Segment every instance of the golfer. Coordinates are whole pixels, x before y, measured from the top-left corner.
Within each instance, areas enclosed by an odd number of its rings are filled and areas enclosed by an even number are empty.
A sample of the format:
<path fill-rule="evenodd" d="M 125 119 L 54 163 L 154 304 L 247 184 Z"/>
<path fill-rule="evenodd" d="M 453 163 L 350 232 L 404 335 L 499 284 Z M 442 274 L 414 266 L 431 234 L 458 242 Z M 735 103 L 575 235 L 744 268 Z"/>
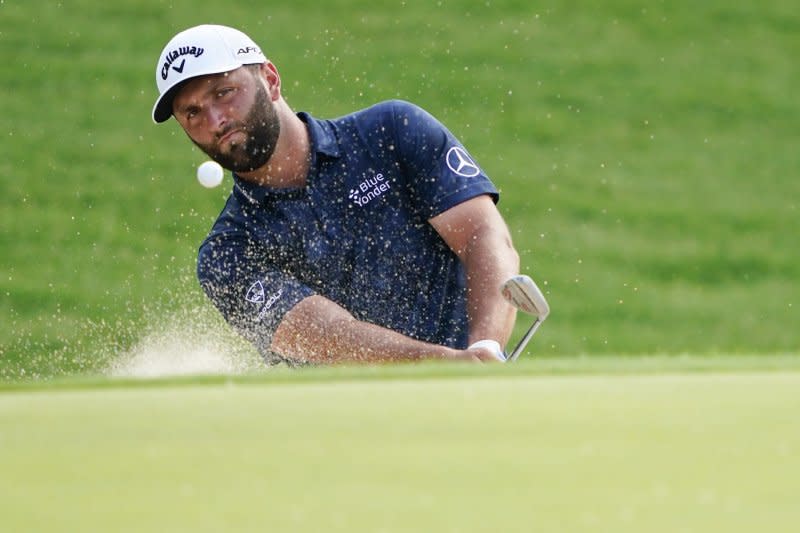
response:
<path fill-rule="evenodd" d="M 283 97 L 280 74 L 253 40 L 234 28 L 204 24 L 179 33 L 166 44 L 155 67 L 159 95 L 153 109 L 153 121 L 160 123 L 174 117 L 195 145 L 233 174 L 234 185 L 226 204 L 199 250 L 197 272 L 202 288 L 230 325 L 253 344 L 269 364 L 369 363 L 437 359 L 500 362 L 515 319 L 515 310 L 501 297 L 500 284 L 519 270 L 519 259 L 508 230 L 495 205 L 499 193 L 465 148 L 441 123 L 419 107 L 403 101 L 386 101 L 340 118 L 325 120 L 292 111 Z"/>

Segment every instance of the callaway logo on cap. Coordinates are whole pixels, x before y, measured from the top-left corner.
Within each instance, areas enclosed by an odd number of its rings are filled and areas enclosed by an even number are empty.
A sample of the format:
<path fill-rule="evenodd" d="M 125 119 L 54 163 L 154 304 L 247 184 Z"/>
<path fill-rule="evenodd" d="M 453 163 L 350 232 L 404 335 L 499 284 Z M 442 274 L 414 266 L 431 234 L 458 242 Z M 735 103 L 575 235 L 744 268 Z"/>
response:
<path fill-rule="evenodd" d="M 248 64 L 259 64 L 268 61 L 260 49 L 247 35 L 236 29 L 219 25 L 200 25 L 183 31 L 172 38 L 163 49 L 156 67 L 156 81 L 159 92 L 159 96 L 155 103 L 152 113 L 153 120 L 158 123 L 168 120 L 172 114 L 172 101 L 179 86 L 182 82 L 198 76 L 227 72 Z"/>

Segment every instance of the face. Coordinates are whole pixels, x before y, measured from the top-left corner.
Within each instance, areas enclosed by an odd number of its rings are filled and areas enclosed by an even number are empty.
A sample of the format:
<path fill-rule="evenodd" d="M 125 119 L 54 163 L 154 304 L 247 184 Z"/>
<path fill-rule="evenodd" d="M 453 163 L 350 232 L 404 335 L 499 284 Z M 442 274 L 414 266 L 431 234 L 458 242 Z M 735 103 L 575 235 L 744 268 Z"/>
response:
<path fill-rule="evenodd" d="M 270 98 L 263 79 L 257 75 L 258 71 L 243 67 L 227 73 L 200 77 L 189 81 L 178 93 L 173 102 L 173 113 L 192 141 L 210 157 L 225 168 L 237 172 L 248 172 L 264 166 L 270 159 L 275 149 L 280 132 L 279 118 L 273 102 Z"/>

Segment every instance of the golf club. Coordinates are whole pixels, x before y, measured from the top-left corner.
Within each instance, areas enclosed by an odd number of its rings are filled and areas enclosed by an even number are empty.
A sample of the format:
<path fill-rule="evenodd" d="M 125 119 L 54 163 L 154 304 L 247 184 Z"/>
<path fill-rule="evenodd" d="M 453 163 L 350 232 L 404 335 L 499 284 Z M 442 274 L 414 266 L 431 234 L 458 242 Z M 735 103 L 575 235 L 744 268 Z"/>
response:
<path fill-rule="evenodd" d="M 505 282 L 502 287 L 502 296 L 514 307 L 536 317 L 533 323 L 511 353 L 507 356 L 507 361 L 515 361 L 550 312 L 549 306 L 541 291 L 532 279 L 526 275 L 516 275 Z"/>

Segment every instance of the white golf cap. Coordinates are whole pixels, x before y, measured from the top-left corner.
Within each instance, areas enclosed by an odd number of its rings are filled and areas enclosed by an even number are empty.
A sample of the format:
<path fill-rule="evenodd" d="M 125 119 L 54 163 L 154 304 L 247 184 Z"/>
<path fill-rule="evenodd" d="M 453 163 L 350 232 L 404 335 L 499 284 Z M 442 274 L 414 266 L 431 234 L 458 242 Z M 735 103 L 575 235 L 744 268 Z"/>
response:
<path fill-rule="evenodd" d="M 172 114 L 172 101 L 180 84 L 192 78 L 205 75 L 227 72 L 248 64 L 260 64 L 268 60 L 251 38 L 242 32 L 233 28 L 219 25 L 201 25 L 184 30 L 173 37 L 163 49 L 156 67 L 156 81 L 159 93 L 152 112 L 153 119 L 157 124 L 168 120 Z"/>

